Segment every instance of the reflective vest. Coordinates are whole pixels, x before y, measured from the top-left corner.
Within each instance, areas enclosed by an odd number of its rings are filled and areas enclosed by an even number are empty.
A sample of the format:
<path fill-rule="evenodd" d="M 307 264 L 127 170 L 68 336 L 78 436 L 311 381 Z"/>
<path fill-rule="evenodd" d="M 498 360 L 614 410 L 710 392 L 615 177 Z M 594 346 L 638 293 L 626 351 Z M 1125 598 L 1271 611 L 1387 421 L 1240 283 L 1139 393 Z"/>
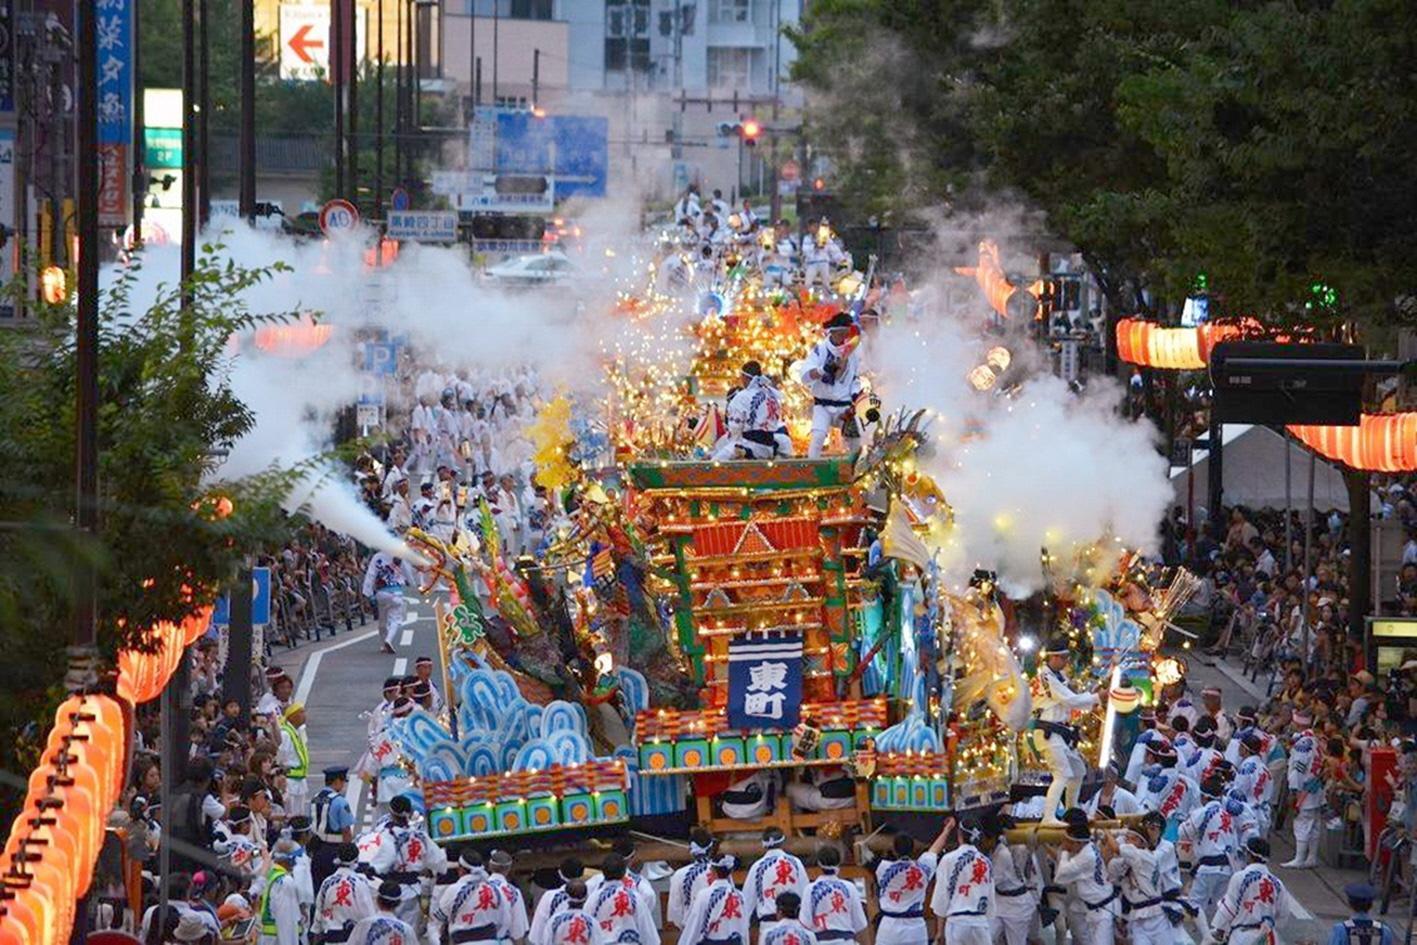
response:
<path fill-rule="evenodd" d="M 261 933 L 274 937 L 278 935 L 277 925 L 270 909 L 270 895 L 277 881 L 289 875 L 288 871 L 279 865 L 274 865 L 268 873 L 265 886 L 261 896 L 259 910 Z"/>
<path fill-rule="evenodd" d="M 1381 923 L 1368 918 L 1355 918 L 1344 921 L 1342 925 L 1346 935 L 1348 945 L 1381 945 L 1385 926 Z"/>
<path fill-rule="evenodd" d="M 308 747 L 296 728 L 286 720 L 282 720 L 281 727 L 294 747 L 298 763 L 287 770 L 287 777 L 291 779 L 304 780 L 307 776 L 309 764 Z"/>

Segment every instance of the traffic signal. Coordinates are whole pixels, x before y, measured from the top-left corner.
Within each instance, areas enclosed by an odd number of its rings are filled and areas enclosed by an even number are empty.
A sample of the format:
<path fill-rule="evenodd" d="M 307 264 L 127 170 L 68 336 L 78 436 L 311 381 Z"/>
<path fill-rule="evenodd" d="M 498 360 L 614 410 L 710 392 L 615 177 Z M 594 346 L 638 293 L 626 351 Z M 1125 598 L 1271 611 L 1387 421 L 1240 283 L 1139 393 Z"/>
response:
<path fill-rule="evenodd" d="M 745 146 L 750 147 L 755 147 L 762 132 L 762 128 L 759 122 L 754 119 L 747 119 L 740 124 L 740 134 Z"/>

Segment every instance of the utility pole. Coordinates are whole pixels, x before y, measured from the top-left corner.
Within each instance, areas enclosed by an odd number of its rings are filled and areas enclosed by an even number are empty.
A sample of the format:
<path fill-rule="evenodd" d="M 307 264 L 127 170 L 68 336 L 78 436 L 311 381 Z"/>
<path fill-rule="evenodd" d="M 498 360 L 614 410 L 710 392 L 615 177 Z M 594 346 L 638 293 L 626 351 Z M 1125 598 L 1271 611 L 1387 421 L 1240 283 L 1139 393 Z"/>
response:
<path fill-rule="evenodd" d="M 345 0 L 330 0 L 331 20 L 330 74 L 332 84 L 334 111 L 335 177 L 334 197 L 341 198 L 345 196 L 345 150 L 346 146 L 345 125 L 344 71 L 343 66 L 345 44 L 344 39 L 344 22 Z"/>
<path fill-rule="evenodd" d="M 200 87 L 197 117 L 197 155 L 199 214 L 199 225 L 203 227 L 210 222 L 210 203 L 209 116 L 211 108 L 210 92 L 209 31 L 209 0 L 199 0 L 198 38 Z"/>
<path fill-rule="evenodd" d="M 499 80 L 498 69 L 499 39 L 500 11 L 499 4 L 494 1 L 493 10 L 493 50 L 492 73 L 492 104 L 495 108 L 498 104 L 498 84 Z"/>
<path fill-rule="evenodd" d="M 196 76 L 194 59 L 196 0 L 182 0 L 183 23 L 182 84 L 183 119 L 182 138 L 183 144 L 181 246 L 180 268 L 183 345 L 185 351 L 191 341 L 187 334 L 190 315 L 191 293 L 189 282 L 195 268 L 196 235 L 198 210 L 196 188 L 197 131 L 195 117 Z"/>
<path fill-rule="evenodd" d="M 403 139 L 404 121 L 404 70 L 406 62 L 404 58 L 404 12 L 406 8 L 406 0 L 394 0 L 396 16 L 396 33 L 395 46 L 396 50 L 394 144 L 394 180 L 396 184 L 401 181 L 402 158 L 405 146 Z"/>
<path fill-rule="evenodd" d="M 255 108 L 255 53 L 254 0 L 241 0 L 240 74 L 240 107 L 239 166 L 240 170 L 239 191 L 239 213 L 254 226 L 256 209 Z"/>
<path fill-rule="evenodd" d="M 131 204 L 133 248 L 141 248 L 142 242 L 143 198 L 147 188 L 147 170 L 145 164 L 144 95 L 141 80 L 141 44 L 137 41 L 141 33 L 141 4 L 133 3 L 131 7 L 132 24 L 131 65 L 134 83 L 132 139 L 131 143 L 132 159 Z"/>
<path fill-rule="evenodd" d="M 533 53 L 532 84 L 532 106 L 534 110 L 539 106 L 539 74 L 540 52 L 539 48 L 534 48 Z"/>
<path fill-rule="evenodd" d="M 77 4 L 78 77 L 76 146 L 78 255 L 76 293 L 76 522 L 81 532 L 90 537 L 97 534 L 98 412 L 98 255 L 99 249 L 98 200 L 100 191 L 97 139 L 97 11 L 92 3 Z M 97 576 L 94 566 L 86 559 L 78 563 L 72 639 L 76 651 L 92 651 L 96 638 Z"/>
<path fill-rule="evenodd" d="M 358 40 L 359 33 L 357 22 L 360 12 L 354 0 L 341 0 L 347 4 L 345 26 L 348 53 L 347 57 L 342 54 L 342 62 L 347 69 L 348 156 L 349 197 L 358 207 L 359 201 L 358 170 L 359 163 L 358 126 L 358 74 L 360 63 Z"/>
<path fill-rule="evenodd" d="M 382 218 L 383 214 L 384 115 L 384 47 L 383 24 L 384 0 L 377 0 L 376 7 L 376 81 L 375 122 L 376 126 L 375 145 L 374 214 L 376 218 Z"/>

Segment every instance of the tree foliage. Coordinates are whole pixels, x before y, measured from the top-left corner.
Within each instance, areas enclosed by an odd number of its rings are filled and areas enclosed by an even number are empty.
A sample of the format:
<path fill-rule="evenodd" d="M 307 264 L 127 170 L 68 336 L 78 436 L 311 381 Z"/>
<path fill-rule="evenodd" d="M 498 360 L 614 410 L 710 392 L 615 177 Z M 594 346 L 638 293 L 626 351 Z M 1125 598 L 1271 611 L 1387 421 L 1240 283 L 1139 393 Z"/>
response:
<path fill-rule="evenodd" d="M 1226 3 L 1221 0 L 993 0 L 989 2 L 900 3 L 893 0 L 822 0 L 809 8 L 794 74 L 813 90 L 814 125 L 827 133 L 814 142 L 832 149 L 850 186 L 872 188 L 871 201 L 909 208 L 959 203 L 963 185 L 985 195 L 1020 194 L 1047 213 L 1051 227 L 1085 252 L 1115 302 L 1129 310 L 1147 307 L 1142 289 L 1180 299 L 1204 272 L 1218 310 L 1288 321 L 1413 317 L 1401 309 L 1417 278 L 1417 197 L 1410 171 L 1417 159 L 1417 75 L 1411 68 L 1417 8 L 1391 0 Z"/>
<path fill-rule="evenodd" d="M 281 539 L 286 526 L 279 504 L 296 472 L 277 470 L 233 482 L 220 479 L 220 459 L 255 420 L 227 382 L 232 335 L 290 313 L 251 314 L 238 297 L 244 288 L 271 277 L 271 269 L 248 270 L 223 261 L 208 246 L 188 287 L 192 303 L 184 310 L 178 285 L 162 285 L 151 302 L 137 303 L 138 263 L 119 276 L 102 298 L 99 350 L 99 530 L 92 536 L 75 532 L 75 329 L 73 303 L 34 306 L 26 327 L 0 333 L 0 522 L 0 648 L 0 728 L 15 733 L 49 713 L 65 669 L 64 648 L 72 639 L 74 589 L 81 565 L 98 567 L 98 641 L 101 655 L 110 660 L 119 647 L 142 646 L 145 629 L 159 619 L 179 620 L 215 596 L 220 585 L 231 580 L 244 556 Z M 0 747 L 0 764 L 7 770 L 27 770 L 22 745 L 12 740 Z M 222 518 L 215 510 L 219 496 L 232 500 L 232 514 Z"/>

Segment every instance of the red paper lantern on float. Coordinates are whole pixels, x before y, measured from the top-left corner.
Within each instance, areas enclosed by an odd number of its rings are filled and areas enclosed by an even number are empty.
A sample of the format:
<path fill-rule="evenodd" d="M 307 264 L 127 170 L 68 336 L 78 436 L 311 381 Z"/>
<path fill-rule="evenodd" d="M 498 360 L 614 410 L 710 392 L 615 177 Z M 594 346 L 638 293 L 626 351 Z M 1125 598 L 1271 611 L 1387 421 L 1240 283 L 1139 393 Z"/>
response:
<path fill-rule="evenodd" d="M 254 340 L 256 347 L 267 353 L 285 357 L 300 357 L 314 352 L 328 342 L 334 331 L 333 325 L 317 322 L 309 314 L 303 314 L 293 322 L 283 324 L 265 325 L 255 331 Z"/>
<path fill-rule="evenodd" d="M 1324 457 L 1340 462 L 1354 469 L 1388 473 L 1417 471 L 1417 412 L 1392 414 L 1362 414 L 1358 426 L 1292 425 L 1286 428 L 1291 434 Z"/>

